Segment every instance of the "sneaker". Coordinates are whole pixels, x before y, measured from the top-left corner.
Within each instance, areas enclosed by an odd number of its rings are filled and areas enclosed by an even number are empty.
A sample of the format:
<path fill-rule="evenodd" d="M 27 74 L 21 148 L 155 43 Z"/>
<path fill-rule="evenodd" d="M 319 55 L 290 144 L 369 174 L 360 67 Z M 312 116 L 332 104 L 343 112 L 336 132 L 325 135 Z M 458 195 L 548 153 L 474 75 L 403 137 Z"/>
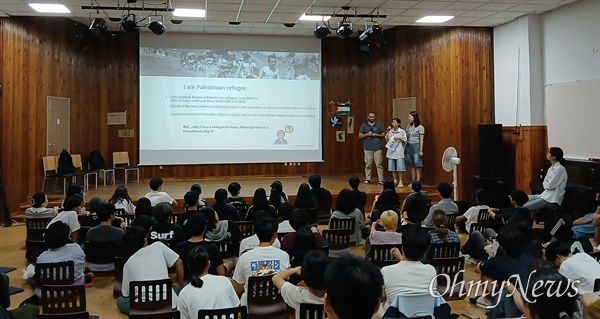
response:
<path fill-rule="evenodd" d="M 482 296 L 478 296 L 478 297 L 469 298 L 469 303 L 470 303 L 484 309 L 488 309 L 490 308 L 487 308 L 492 306 L 492 302 Z"/>
<path fill-rule="evenodd" d="M 399 182 L 396 186 L 396 187 L 401 188 L 403 188 L 405 185 L 401 182 Z"/>
<path fill-rule="evenodd" d="M 469 264 L 473 264 L 474 265 L 478 264 L 479 261 L 476 259 L 472 257 L 468 256 L 466 257 L 465 258 L 465 263 Z"/>
<path fill-rule="evenodd" d="M 385 183 L 383 181 L 379 181 L 378 184 L 378 185 L 382 185 Z"/>
<path fill-rule="evenodd" d="M 362 183 L 366 185 L 372 183 L 368 180 L 366 180 Z"/>

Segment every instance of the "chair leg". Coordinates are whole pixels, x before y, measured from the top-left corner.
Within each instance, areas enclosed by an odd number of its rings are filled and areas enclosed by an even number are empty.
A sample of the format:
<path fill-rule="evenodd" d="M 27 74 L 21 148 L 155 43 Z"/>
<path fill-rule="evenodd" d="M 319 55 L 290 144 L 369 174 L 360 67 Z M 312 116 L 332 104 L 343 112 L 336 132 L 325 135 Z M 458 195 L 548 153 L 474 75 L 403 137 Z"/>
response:
<path fill-rule="evenodd" d="M 45 192 L 44 191 L 46 180 L 47 178 L 45 174 L 43 181 L 42 188 L 41 187 L 41 192 Z"/>
<path fill-rule="evenodd" d="M 137 182 L 139 185 L 139 177 L 140 171 L 139 173 L 139 169 L 140 168 L 136 169 Z"/>
<path fill-rule="evenodd" d="M 98 186 L 98 171 L 95 175 L 95 187 L 97 190 Z"/>
<path fill-rule="evenodd" d="M 126 186 L 127 184 L 128 171 L 126 170 L 124 170 L 124 180 Z"/>
<path fill-rule="evenodd" d="M 68 179 L 63 177 L 63 196 L 67 197 L 66 196 L 66 180 Z"/>

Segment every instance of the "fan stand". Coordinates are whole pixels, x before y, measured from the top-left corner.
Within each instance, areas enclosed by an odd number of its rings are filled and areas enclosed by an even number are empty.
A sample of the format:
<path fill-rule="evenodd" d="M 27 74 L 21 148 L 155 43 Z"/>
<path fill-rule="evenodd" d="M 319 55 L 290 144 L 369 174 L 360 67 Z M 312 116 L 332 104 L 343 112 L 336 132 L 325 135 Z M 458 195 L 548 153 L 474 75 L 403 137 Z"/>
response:
<path fill-rule="evenodd" d="M 456 166 L 458 165 L 453 164 L 453 169 L 452 167 L 453 175 L 453 182 L 452 180 L 453 188 L 453 192 L 454 198 L 453 196 L 454 201 L 457 201 L 458 199 L 457 182 L 457 173 Z"/>

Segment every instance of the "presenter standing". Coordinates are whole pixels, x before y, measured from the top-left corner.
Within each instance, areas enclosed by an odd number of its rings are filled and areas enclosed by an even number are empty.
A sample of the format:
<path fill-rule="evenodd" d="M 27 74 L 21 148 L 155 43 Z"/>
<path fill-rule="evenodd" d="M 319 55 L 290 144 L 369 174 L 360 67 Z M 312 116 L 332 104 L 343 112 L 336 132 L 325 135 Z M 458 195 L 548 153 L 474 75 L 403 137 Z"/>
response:
<path fill-rule="evenodd" d="M 383 185 L 384 177 L 384 173 L 382 163 L 382 140 L 385 136 L 386 132 L 384 128 L 380 123 L 376 122 L 376 116 L 375 112 L 369 112 L 368 115 L 367 122 L 362 124 L 359 131 L 359 138 L 364 139 L 363 144 L 365 164 L 365 179 L 364 184 L 370 184 L 372 163 L 374 160 L 376 165 L 379 181 L 378 185 Z"/>
<path fill-rule="evenodd" d="M 424 136 L 425 132 L 424 128 L 421 124 L 418 113 L 415 111 L 411 111 L 408 116 L 409 124 L 406 130 L 408 138 L 406 149 L 406 155 L 405 159 L 406 165 L 411 167 L 411 175 L 414 180 L 421 180 L 423 162 L 422 161 L 424 142 Z"/>
<path fill-rule="evenodd" d="M 405 157 L 404 146 L 407 140 L 407 135 L 405 131 L 400 128 L 401 122 L 400 118 L 394 118 L 385 137 L 387 151 L 386 156 L 388 159 L 388 169 L 392 174 L 394 181 L 394 185 L 401 188 L 405 186 L 402 181 L 402 173 L 406 171 L 404 157 Z"/>

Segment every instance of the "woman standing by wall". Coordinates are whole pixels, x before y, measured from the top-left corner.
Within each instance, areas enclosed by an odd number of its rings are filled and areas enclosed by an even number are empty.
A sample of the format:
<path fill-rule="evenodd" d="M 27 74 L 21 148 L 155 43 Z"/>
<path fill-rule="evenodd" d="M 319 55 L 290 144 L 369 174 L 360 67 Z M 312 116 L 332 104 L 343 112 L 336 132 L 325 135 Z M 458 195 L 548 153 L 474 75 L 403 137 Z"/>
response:
<path fill-rule="evenodd" d="M 423 162 L 422 161 L 424 142 L 424 136 L 425 132 L 424 128 L 421 124 L 418 113 L 415 111 L 411 111 L 408 116 L 409 124 L 406 130 L 408 137 L 406 148 L 406 155 L 405 160 L 406 166 L 411 166 L 411 174 L 414 180 L 421 180 Z"/>

